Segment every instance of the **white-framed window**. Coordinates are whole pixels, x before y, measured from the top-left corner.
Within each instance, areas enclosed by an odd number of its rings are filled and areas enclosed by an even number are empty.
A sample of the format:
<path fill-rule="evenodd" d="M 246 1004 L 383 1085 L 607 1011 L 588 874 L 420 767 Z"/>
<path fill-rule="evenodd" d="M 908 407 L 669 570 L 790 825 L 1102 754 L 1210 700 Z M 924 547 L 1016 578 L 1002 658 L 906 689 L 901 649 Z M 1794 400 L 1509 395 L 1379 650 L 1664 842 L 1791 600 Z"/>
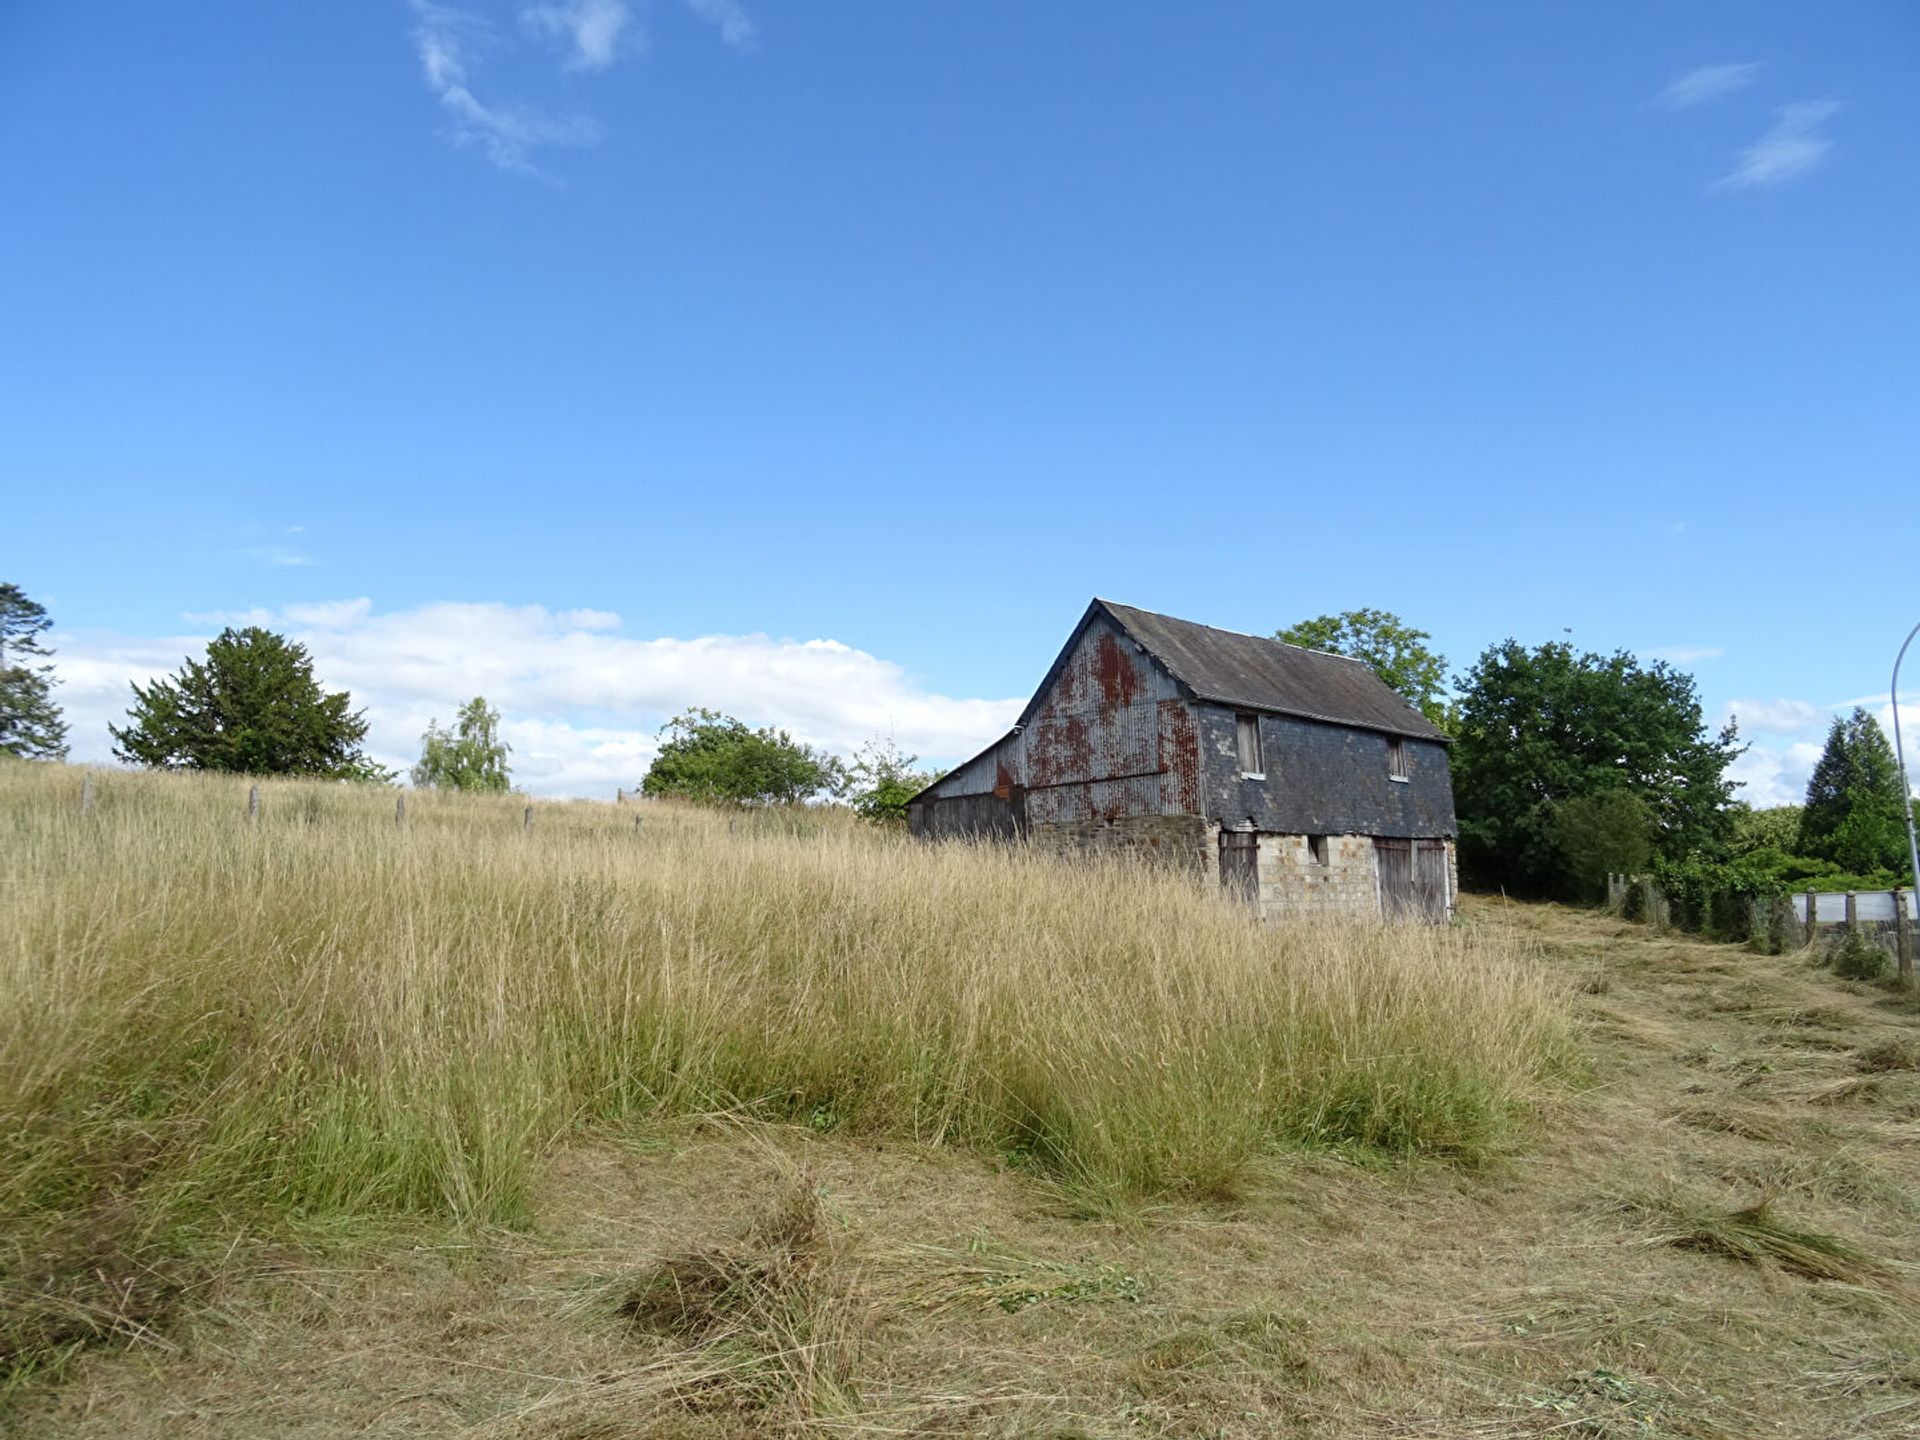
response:
<path fill-rule="evenodd" d="M 1405 782 L 1409 780 L 1409 764 L 1406 743 L 1398 737 L 1389 737 L 1388 742 L 1388 775 L 1391 780 Z"/>
<path fill-rule="evenodd" d="M 1264 778 L 1265 771 L 1259 722 L 1259 717 L 1253 714 L 1241 713 L 1235 715 L 1237 752 L 1240 767 L 1243 777 Z"/>

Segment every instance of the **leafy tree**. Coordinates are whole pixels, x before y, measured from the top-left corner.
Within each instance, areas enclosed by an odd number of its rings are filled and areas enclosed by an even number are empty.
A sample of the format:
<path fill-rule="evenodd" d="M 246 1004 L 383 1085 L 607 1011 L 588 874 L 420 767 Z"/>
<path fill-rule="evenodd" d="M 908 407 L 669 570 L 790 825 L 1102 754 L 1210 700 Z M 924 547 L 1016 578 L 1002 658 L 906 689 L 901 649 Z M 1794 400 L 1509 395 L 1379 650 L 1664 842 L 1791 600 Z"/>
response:
<path fill-rule="evenodd" d="M 770 727 L 751 729 L 735 718 L 706 708 L 692 708 L 669 721 L 660 732 L 664 742 L 642 782 L 642 792 L 650 796 L 676 796 L 704 803 L 793 804 L 818 794 L 838 794 L 845 786 L 845 771 L 837 758 L 793 740 L 787 732 Z"/>
<path fill-rule="evenodd" d="M 1756 809 L 1737 801 L 1730 809 L 1731 831 L 1730 852 L 1735 859 L 1759 852 L 1791 854 L 1797 847 L 1803 807 L 1787 805 Z"/>
<path fill-rule="evenodd" d="M 871 740 L 861 747 L 848 769 L 849 789 L 853 809 L 864 818 L 879 823 L 898 824 L 905 822 L 907 803 L 936 777 L 916 770 L 919 757 L 902 753 L 891 738 Z"/>
<path fill-rule="evenodd" d="M 29 599 L 17 585 L 0 582 L 0 755 L 26 759 L 61 760 L 67 756 L 67 726 L 58 706 L 52 701 L 53 668 L 49 662 L 52 653 L 41 638 L 52 624 L 43 606 Z"/>
<path fill-rule="evenodd" d="M 1675 861 L 1696 853 L 1714 857 L 1724 848 L 1732 828 L 1727 767 L 1743 751 L 1732 723 L 1714 736 L 1706 728 L 1693 678 L 1659 661 L 1643 668 L 1631 654 L 1580 654 L 1562 642 L 1529 650 L 1509 639 L 1487 650 L 1458 684 L 1460 694 L 1452 768 L 1459 816 L 1462 865 L 1478 882 L 1535 894 L 1571 894 L 1577 884 L 1555 822 L 1559 808 L 1572 799 L 1623 790 L 1641 799 L 1651 819 L 1650 840 L 1655 854 Z"/>
<path fill-rule="evenodd" d="M 505 792 L 511 787 L 506 760 L 511 748 L 499 738 L 500 712 L 489 707 L 480 695 L 460 707 L 453 730 L 442 729 L 434 719 L 422 738 L 422 754 L 410 774 L 415 787 L 483 792 Z"/>
<path fill-rule="evenodd" d="M 325 693 L 315 679 L 306 647 L 260 627 L 226 630 L 209 644 L 205 661 L 187 660 L 177 676 L 133 688 L 135 698 L 126 727 L 110 727 L 118 759 L 155 768 L 388 781 L 393 774 L 367 757 L 360 747 L 368 728 L 363 712 L 351 711 L 347 692 Z"/>
<path fill-rule="evenodd" d="M 1426 647 L 1430 633 L 1413 629 L 1391 612 L 1364 608 L 1339 614 L 1314 617 L 1277 632 L 1275 638 L 1287 643 L 1348 656 L 1366 662 L 1385 682 L 1441 729 L 1451 731 L 1453 711 L 1445 697 L 1447 659 Z"/>
<path fill-rule="evenodd" d="M 1567 873 L 1584 895 L 1598 897 L 1609 873 L 1637 873 L 1645 870 L 1652 856 L 1653 818 L 1641 796 L 1624 789 L 1613 789 L 1565 800 L 1555 808 L 1553 819 L 1555 837 L 1563 855 Z"/>
<path fill-rule="evenodd" d="M 1801 855 L 1826 860 L 1856 874 L 1878 870 L 1903 871 L 1909 867 L 1905 814 L 1905 789 L 1893 750 L 1876 719 L 1863 708 L 1855 708 L 1848 717 L 1834 719 L 1824 750 L 1809 782 L 1796 848 Z"/>

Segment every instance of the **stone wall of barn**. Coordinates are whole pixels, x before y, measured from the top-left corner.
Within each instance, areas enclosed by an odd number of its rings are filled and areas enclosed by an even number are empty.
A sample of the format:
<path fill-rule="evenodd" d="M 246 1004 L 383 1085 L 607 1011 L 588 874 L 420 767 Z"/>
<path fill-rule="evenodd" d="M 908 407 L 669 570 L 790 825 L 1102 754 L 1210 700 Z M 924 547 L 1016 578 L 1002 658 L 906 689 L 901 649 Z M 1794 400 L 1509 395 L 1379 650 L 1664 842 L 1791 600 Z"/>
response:
<path fill-rule="evenodd" d="M 1030 841 L 1037 851 L 1058 855 L 1106 853 L 1119 854 L 1203 876 L 1217 876 L 1216 828 L 1198 815 L 1140 814 L 1136 815 L 1031 824 Z"/>
<path fill-rule="evenodd" d="M 1308 915 L 1337 915 L 1377 919 L 1381 912 L 1373 837 L 1362 835 L 1329 835 L 1325 837 L 1326 863 L 1314 860 L 1308 835 L 1260 834 L 1258 854 L 1259 900 L 1263 918 L 1278 919 Z"/>

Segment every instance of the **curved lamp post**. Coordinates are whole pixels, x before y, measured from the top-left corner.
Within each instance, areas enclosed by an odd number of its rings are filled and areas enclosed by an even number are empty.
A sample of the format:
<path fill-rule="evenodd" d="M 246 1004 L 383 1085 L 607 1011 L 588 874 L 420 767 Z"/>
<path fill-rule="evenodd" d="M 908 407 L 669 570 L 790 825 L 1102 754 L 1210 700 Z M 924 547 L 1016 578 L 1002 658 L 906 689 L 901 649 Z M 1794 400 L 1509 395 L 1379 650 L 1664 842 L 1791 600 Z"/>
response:
<path fill-rule="evenodd" d="M 1910 859 L 1913 865 L 1916 899 L 1920 899 L 1920 842 L 1916 842 L 1916 832 L 1911 784 L 1905 764 L 1901 732 L 1898 684 L 1900 667 L 1908 647 L 1920 630 L 1920 624 L 1916 624 L 1903 643 L 1894 665 L 1890 694 L 1892 704 L 1897 758 L 1900 767 L 1903 797 L 1903 808 L 1909 837 Z"/>

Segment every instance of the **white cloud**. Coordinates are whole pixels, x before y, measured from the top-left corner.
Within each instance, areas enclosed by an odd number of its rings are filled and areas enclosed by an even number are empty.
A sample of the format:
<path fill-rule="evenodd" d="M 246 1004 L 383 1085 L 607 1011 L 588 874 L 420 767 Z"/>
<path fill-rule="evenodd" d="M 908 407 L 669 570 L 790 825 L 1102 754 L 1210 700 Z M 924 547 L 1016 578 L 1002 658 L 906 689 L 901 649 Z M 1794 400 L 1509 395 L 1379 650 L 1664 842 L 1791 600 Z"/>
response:
<path fill-rule="evenodd" d="M 1725 653 L 1724 647 L 1689 645 L 1685 644 L 1651 648 L 1643 652 L 1646 658 L 1663 661 L 1675 665 L 1685 665 L 1717 658 Z"/>
<path fill-rule="evenodd" d="M 1832 141 L 1822 130 L 1839 108 L 1837 101 L 1819 100 L 1793 103 L 1776 108 L 1772 125 L 1755 143 L 1737 154 L 1733 168 L 1712 186 L 1717 190 L 1735 190 L 1778 185 L 1807 173 L 1822 163 L 1832 147 Z"/>
<path fill-rule="evenodd" d="M 1758 808 L 1801 803 L 1812 771 L 1822 752 L 1822 744 L 1798 742 L 1785 746 L 1753 745 L 1729 767 L 1728 776 L 1741 784 L 1734 797 Z"/>
<path fill-rule="evenodd" d="M 1735 699 L 1726 706 L 1729 714 L 1737 720 L 1742 733 L 1800 734 L 1825 727 L 1831 717 L 1829 709 L 1804 700 L 1786 699 L 1765 700 L 1751 699 Z"/>
<path fill-rule="evenodd" d="M 738 47 L 749 45 L 755 36 L 755 27 L 743 7 L 735 0 L 687 0 L 688 8 L 696 15 L 715 26 L 726 43 Z"/>
<path fill-rule="evenodd" d="M 608 68 L 626 49 L 639 47 L 643 42 L 630 7 L 624 0 L 569 0 L 565 3 L 532 5 L 521 9 L 522 22 L 531 32 L 561 41 L 569 48 L 568 69 L 598 71 Z"/>
<path fill-rule="evenodd" d="M 483 23 L 461 11 L 426 0 L 410 0 L 417 21 L 413 37 L 427 85 L 451 119 L 455 143 L 477 145 L 499 169 L 531 174 L 538 173 L 530 160 L 534 152 L 544 147 L 589 145 L 599 138 L 598 125 L 584 117 L 557 117 L 530 107 L 486 104 L 471 89 L 471 51 L 474 40 L 487 34 Z"/>
<path fill-rule="evenodd" d="M 1670 109 L 1683 109 L 1719 100 L 1752 86 L 1757 80 L 1762 68 L 1759 63 L 1748 62 L 1702 66 L 1681 75 L 1671 82 L 1654 101 L 1655 106 Z"/>
<path fill-rule="evenodd" d="M 1025 701 L 944 696 L 918 685 L 902 666 L 827 638 L 802 641 L 755 635 L 644 639 L 618 634 L 619 617 L 601 610 L 553 612 L 538 606 L 446 602 L 381 613 L 365 598 L 189 618 L 205 633 L 168 637 L 134 637 L 78 631 L 65 635 L 56 662 L 77 760 L 108 758 L 107 723 L 121 721 L 129 698 L 127 684 L 172 673 L 223 624 L 267 624 L 308 645 L 323 685 L 348 689 L 370 719 L 369 750 L 384 763 L 403 769 L 417 757 L 419 737 L 431 719 L 448 720 L 459 703 L 480 693 L 501 710 L 517 783 L 541 794 L 602 794 L 639 782 L 664 719 L 691 705 L 708 704 L 752 723 L 785 726 L 801 739 L 846 754 L 874 735 L 892 733 L 902 747 L 932 762 L 963 759 L 1006 731 Z"/>

